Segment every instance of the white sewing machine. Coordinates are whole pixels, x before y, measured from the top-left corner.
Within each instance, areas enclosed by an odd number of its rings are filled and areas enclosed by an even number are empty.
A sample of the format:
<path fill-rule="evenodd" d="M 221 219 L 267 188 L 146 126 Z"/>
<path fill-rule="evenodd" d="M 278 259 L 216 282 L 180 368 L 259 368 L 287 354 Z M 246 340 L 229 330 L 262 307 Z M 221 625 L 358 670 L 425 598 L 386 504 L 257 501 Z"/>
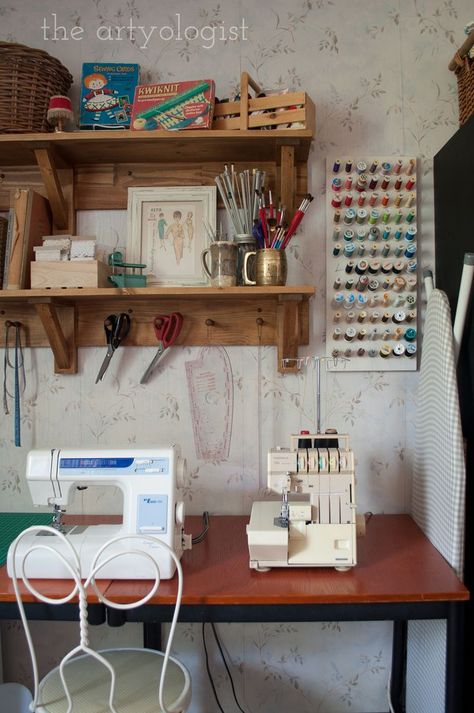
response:
<path fill-rule="evenodd" d="M 52 505 L 59 517 L 69 502 L 74 489 L 92 486 L 115 486 L 121 489 L 123 496 L 123 523 L 118 525 L 104 524 L 85 526 L 66 526 L 57 521 L 56 525 L 68 537 L 80 556 L 82 576 L 87 576 L 93 558 L 101 545 L 116 535 L 131 534 L 153 535 L 167 544 L 180 557 L 183 550 L 191 546 L 191 537 L 183 534 L 184 516 L 184 503 L 178 499 L 177 485 L 183 474 L 185 462 L 180 456 L 177 446 L 155 448 L 44 450 L 31 451 L 28 455 L 26 475 L 34 506 Z M 130 552 L 106 564 L 97 577 L 103 579 L 155 579 L 155 570 L 146 557 Z M 45 550 L 38 550 L 26 561 L 25 572 L 31 578 L 70 578 L 70 574 L 59 558 Z M 141 550 L 151 555 L 159 565 L 161 578 L 165 579 L 173 577 L 175 566 L 172 558 L 149 541 L 132 539 L 112 545 L 106 552 L 112 554 L 118 551 Z M 62 550 L 61 540 L 41 533 L 25 537 L 17 551 L 17 561 L 32 545 L 46 543 L 52 548 Z M 11 577 L 11 551 L 8 552 L 7 571 Z"/>
<path fill-rule="evenodd" d="M 333 433 L 291 435 L 291 448 L 273 448 L 268 454 L 268 468 L 267 485 L 270 490 L 282 495 L 282 501 L 261 501 L 253 504 L 247 532 L 251 568 L 261 571 L 276 567 L 328 566 L 345 571 L 356 564 L 356 509 L 354 497 L 354 453 L 349 447 L 349 436 Z"/>

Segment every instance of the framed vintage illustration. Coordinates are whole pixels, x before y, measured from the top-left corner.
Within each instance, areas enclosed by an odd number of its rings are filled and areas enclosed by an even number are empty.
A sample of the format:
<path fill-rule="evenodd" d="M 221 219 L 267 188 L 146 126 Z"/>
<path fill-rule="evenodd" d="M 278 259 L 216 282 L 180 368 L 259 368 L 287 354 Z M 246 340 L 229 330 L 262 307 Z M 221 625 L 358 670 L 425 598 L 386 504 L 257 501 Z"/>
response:
<path fill-rule="evenodd" d="M 147 285 L 199 285 L 207 282 L 201 267 L 201 252 L 208 244 L 206 225 L 215 233 L 216 219 L 216 186 L 193 186 L 191 187 L 141 187 L 128 189 L 128 232 L 126 249 L 128 262 L 145 263 L 147 267 L 143 272 L 147 277 Z"/>

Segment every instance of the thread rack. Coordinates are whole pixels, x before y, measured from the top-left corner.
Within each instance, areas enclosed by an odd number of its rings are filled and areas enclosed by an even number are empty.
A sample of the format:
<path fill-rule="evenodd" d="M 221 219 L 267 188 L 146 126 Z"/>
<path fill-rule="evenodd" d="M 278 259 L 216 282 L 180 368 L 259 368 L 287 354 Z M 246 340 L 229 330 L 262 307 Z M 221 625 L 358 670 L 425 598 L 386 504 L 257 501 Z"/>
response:
<path fill-rule="evenodd" d="M 326 355 L 337 359 L 327 369 L 337 371 L 342 368 L 336 357 L 347 357 L 351 361 L 343 366 L 347 371 L 411 371 L 417 368 L 417 321 L 418 277 L 417 254 L 417 158 L 406 156 L 360 156 L 328 158 L 326 168 L 326 272 L 327 278 L 326 301 Z"/>

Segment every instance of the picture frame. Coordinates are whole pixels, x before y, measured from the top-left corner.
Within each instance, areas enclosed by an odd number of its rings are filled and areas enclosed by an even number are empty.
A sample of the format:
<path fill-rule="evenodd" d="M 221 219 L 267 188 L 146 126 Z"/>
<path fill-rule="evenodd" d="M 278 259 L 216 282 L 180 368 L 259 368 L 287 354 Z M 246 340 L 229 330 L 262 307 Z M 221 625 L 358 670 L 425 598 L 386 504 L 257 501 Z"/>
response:
<path fill-rule="evenodd" d="M 147 286 L 168 285 L 181 286 L 192 285 L 204 285 L 208 283 L 201 266 L 201 252 L 210 244 L 205 224 L 215 233 L 216 223 L 216 186 L 186 186 L 184 187 L 132 187 L 128 189 L 128 231 L 126 247 L 127 262 L 147 264 L 142 274 L 147 275 Z"/>

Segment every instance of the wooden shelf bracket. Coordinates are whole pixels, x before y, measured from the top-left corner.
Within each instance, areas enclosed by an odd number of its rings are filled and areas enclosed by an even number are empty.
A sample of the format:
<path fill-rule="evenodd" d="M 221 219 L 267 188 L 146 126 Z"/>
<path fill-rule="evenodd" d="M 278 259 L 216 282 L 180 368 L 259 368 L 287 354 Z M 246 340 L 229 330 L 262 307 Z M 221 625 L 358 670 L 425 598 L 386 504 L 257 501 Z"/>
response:
<path fill-rule="evenodd" d="M 52 148 L 35 149 L 35 156 L 39 167 L 46 191 L 51 207 L 55 226 L 60 230 L 67 230 L 69 223 L 69 212 L 68 205 L 63 192 L 57 169 Z"/>
<path fill-rule="evenodd" d="M 64 304 L 54 303 L 50 300 L 34 302 L 34 307 L 44 329 L 54 355 L 55 365 L 55 374 L 72 374 L 77 373 L 77 349 L 75 337 L 76 309 L 74 304 Z"/>

